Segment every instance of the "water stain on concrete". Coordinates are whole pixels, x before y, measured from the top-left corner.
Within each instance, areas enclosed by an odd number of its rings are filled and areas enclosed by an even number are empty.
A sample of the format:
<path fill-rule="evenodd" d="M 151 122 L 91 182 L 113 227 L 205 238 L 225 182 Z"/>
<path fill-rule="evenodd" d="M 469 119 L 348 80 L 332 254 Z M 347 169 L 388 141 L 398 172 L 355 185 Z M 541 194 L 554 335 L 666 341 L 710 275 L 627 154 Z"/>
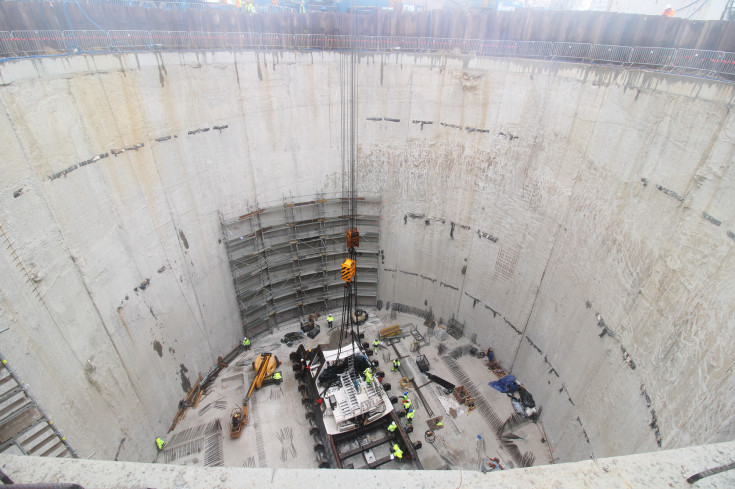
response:
<path fill-rule="evenodd" d="M 158 340 L 154 340 L 153 345 L 153 349 L 158 353 L 159 357 L 162 357 L 162 345 Z"/>
<path fill-rule="evenodd" d="M 181 384 L 183 391 L 189 393 L 187 392 L 191 389 L 191 385 L 190 381 L 186 375 L 188 371 L 188 370 L 183 363 L 181 364 L 180 365 L 180 370 Z"/>
<path fill-rule="evenodd" d="M 183 244 L 186 249 L 189 249 L 189 246 L 188 241 L 185 236 L 182 230 L 180 230 L 179 233 L 180 238 Z"/>

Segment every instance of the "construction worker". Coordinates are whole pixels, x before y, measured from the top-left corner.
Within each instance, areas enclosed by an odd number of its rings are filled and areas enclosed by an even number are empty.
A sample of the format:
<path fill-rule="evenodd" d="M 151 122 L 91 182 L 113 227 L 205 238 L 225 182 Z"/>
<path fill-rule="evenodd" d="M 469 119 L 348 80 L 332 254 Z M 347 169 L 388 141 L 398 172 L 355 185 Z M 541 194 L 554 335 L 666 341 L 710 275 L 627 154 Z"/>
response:
<path fill-rule="evenodd" d="M 275 372 L 272 376 L 273 380 L 280 380 L 282 379 L 282 375 L 281 372 Z"/>
<path fill-rule="evenodd" d="M 410 409 L 407 413 L 406 415 L 407 421 L 408 426 L 411 426 L 413 421 L 414 415 L 415 414 L 414 409 Z"/>
<path fill-rule="evenodd" d="M 390 433 L 394 433 L 397 428 L 397 423 L 396 425 L 395 421 L 392 421 L 390 425 L 386 428 L 389 432 Z"/>
<path fill-rule="evenodd" d="M 240 417 L 238 413 L 237 413 L 232 416 L 232 427 L 234 428 L 238 428 L 240 424 Z"/>
<path fill-rule="evenodd" d="M 402 398 L 402 402 L 404 402 L 408 401 L 408 391 L 404 392 Z"/>
<path fill-rule="evenodd" d="M 408 413 L 411 408 L 412 402 L 409 400 L 407 399 L 403 401 L 403 406 L 406 413 Z"/>
<path fill-rule="evenodd" d="M 367 385 L 369 386 L 371 383 L 373 379 L 371 368 L 370 370 L 369 368 L 365 370 L 365 380 Z"/>
<path fill-rule="evenodd" d="M 162 450 L 165 444 L 165 442 L 162 438 L 158 437 L 156 439 L 156 444 L 157 448 L 159 451 Z"/>
<path fill-rule="evenodd" d="M 379 338 L 377 338 L 373 340 L 373 348 L 374 354 L 377 354 L 380 343 L 380 342 Z"/>
<path fill-rule="evenodd" d="M 670 4 L 669 4 L 663 12 L 662 15 L 668 17 L 673 17 L 675 13 L 674 9 L 672 8 Z"/>
<path fill-rule="evenodd" d="M 401 364 L 399 360 L 398 359 L 394 359 L 393 362 L 393 366 L 391 370 L 392 372 L 398 371 L 398 370 Z"/>
<path fill-rule="evenodd" d="M 331 329 L 333 326 L 333 318 L 331 314 L 329 314 L 327 318 L 328 326 Z"/>
<path fill-rule="evenodd" d="M 392 448 L 393 452 L 391 456 L 391 459 L 396 458 L 400 460 L 402 459 L 402 457 L 403 453 L 398 444 L 394 444 Z"/>
<path fill-rule="evenodd" d="M 245 337 L 242 342 L 242 344 L 245 350 L 249 350 L 250 349 L 251 341 L 246 337 Z"/>
<path fill-rule="evenodd" d="M 436 424 L 437 428 L 441 428 L 443 427 L 443 423 L 442 421 L 438 421 Z"/>
<path fill-rule="evenodd" d="M 299 7 L 299 13 L 306 13 L 305 4 L 304 0 L 301 0 Z"/>
<path fill-rule="evenodd" d="M 247 5 L 247 11 L 251 13 L 255 13 L 255 8 L 251 0 Z"/>

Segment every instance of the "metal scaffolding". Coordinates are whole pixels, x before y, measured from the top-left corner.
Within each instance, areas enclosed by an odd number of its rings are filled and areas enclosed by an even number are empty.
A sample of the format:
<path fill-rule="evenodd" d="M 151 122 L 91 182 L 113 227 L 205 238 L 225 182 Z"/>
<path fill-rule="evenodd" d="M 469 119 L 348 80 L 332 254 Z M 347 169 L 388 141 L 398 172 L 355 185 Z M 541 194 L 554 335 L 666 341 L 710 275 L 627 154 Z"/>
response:
<path fill-rule="evenodd" d="M 282 203 L 268 206 L 252 203 L 243 214 L 229 219 L 222 217 L 221 222 L 244 331 L 247 337 L 275 330 L 281 323 L 294 319 L 305 321 L 310 314 L 318 313 L 322 314 L 342 308 L 343 284 L 339 276 L 340 267 L 347 255 L 345 232 L 349 225 L 349 216 L 345 211 L 345 197 L 328 197 L 318 193 L 312 199 L 296 201 L 285 196 Z M 357 260 L 359 288 L 358 304 L 364 307 L 375 306 L 377 297 L 379 242 L 380 198 L 376 196 L 357 196 L 358 213 L 356 219 L 362 237 Z"/>

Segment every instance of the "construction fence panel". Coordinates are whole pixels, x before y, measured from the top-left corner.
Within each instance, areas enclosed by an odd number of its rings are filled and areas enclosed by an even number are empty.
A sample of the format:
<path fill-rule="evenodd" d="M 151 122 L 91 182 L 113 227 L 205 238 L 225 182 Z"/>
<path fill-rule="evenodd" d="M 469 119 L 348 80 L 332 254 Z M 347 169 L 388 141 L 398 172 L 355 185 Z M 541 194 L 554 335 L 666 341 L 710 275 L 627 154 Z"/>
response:
<path fill-rule="evenodd" d="M 674 59 L 677 50 L 673 48 L 661 48 L 639 47 L 635 47 L 630 57 L 629 63 L 641 65 L 664 66 L 670 66 Z"/>
<path fill-rule="evenodd" d="M 715 72 L 724 74 L 735 75 L 735 53 L 730 53 L 722 52 L 720 58 L 713 68 Z"/>
<path fill-rule="evenodd" d="M 375 36 L 354 36 L 351 41 L 351 48 L 360 51 L 378 51 L 381 45 L 380 38 Z"/>
<path fill-rule="evenodd" d="M 11 40 L 18 54 L 27 55 L 49 55 L 66 54 L 68 51 L 68 47 L 62 31 L 43 30 L 35 31 L 29 30 L 11 31 Z"/>
<path fill-rule="evenodd" d="M 553 46 L 552 56 L 555 58 L 561 58 L 583 60 L 591 59 L 590 58 L 592 50 L 592 45 L 587 43 L 571 43 L 566 42 L 562 43 L 554 43 Z"/>
<path fill-rule="evenodd" d="M 415 37 L 397 36 L 391 36 L 389 44 L 393 50 L 396 50 L 410 52 L 414 52 L 418 50 L 419 42 L 419 38 Z"/>
<path fill-rule="evenodd" d="M 494 40 L 485 40 L 482 44 L 482 49 L 480 54 L 486 56 L 514 56 L 517 52 L 518 48 L 518 44 L 516 41 Z"/>
<path fill-rule="evenodd" d="M 190 35 L 195 33 L 191 33 L 188 31 L 152 31 L 151 33 L 152 43 L 155 48 L 159 48 L 175 50 L 185 50 L 191 48 L 191 39 Z"/>
<path fill-rule="evenodd" d="M 70 52 L 110 52 L 112 44 L 109 35 L 107 31 L 93 30 L 76 30 L 72 31 L 64 31 L 64 36 L 67 42 Z"/>
<path fill-rule="evenodd" d="M 338 50 L 343 50 L 350 49 L 352 41 L 352 37 L 345 35 L 329 35 L 331 45 L 331 49 Z"/>
<path fill-rule="evenodd" d="M 633 49 L 632 47 L 612 45 L 598 44 L 600 45 L 594 45 L 590 57 L 591 61 L 604 61 L 618 63 L 627 63 L 631 55 Z"/>
<path fill-rule="evenodd" d="M 677 49 L 674 59 L 673 66 L 680 68 L 696 69 L 703 70 L 710 70 L 715 67 L 720 56 L 718 51 L 695 50 L 689 49 Z"/>
<path fill-rule="evenodd" d="M 220 41 L 222 45 L 222 49 L 251 49 L 253 48 L 250 36 L 250 33 L 234 32 L 226 32 L 224 33 L 220 33 Z M 258 39 L 254 47 L 257 47 Z"/>
<path fill-rule="evenodd" d="M 150 49 L 153 42 L 152 37 L 152 33 L 147 31 L 123 30 L 112 30 L 107 32 L 110 40 L 111 49 L 116 50 L 131 50 Z"/>
<path fill-rule="evenodd" d="M 190 46 L 195 49 L 223 49 L 225 46 L 225 33 L 217 32 L 191 31 L 189 36 Z"/>
<path fill-rule="evenodd" d="M 454 44 L 454 40 L 450 38 L 426 38 L 427 43 L 426 46 L 426 50 L 431 51 L 451 51 L 452 47 Z"/>
<path fill-rule="evenodd" d="M 462 53 L 471 53 L 479 55 L 482 54 L 483 48 L 483 40 L 471 39 L 465 39 L 461 41 L 461 45 L 459 46 Z"/>
<path fill-rule="evenodd" d="M 12 40 L 12 36 L 10 31 L 0 31 L 0 56 L 9 57 L 13 55 L 16 51 L 14 48 L 14 44 Z"/>
<path fill-rule="evenodd" d="M 516 55 L 521 57 L 530 58 L 551 58 L 554 48 L 554 43 L 550 42 L 536 41 L 519 41 L 515 43 L 516 45 Z"/>
<path fill-rule="evenodd" d="M 329 49 L 329 36 L 322 34 L 312 34 L 310 41 L 310 49 L 321 50 Z"/>
<path fill-rule="evenodd" d="M 287 34 L 269 33 L 264 33 L 260 35 L 260 49 L 290 49 L 292 46 L 291 36 Z"/>

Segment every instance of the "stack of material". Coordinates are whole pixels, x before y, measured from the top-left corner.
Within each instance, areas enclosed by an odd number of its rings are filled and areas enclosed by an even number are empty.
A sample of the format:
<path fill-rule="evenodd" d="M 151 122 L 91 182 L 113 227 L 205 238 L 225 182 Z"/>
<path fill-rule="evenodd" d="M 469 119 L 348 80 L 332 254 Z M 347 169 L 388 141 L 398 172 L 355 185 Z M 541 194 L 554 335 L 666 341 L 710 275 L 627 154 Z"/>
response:
<path fill-rule="evenodd" d="M 430 430 L 435 431 L 443 428 L 443 423 L 442 425 L 438 425 L 439 422 L 442 422 L 443 418 L 443 416 L 438 416 L 427 420 L 427 425 L 429 426 Z"/>
<path fill-rule="evenodd" d="M 380 335 L 381 339 L 400 335 L 402 332 L 400 325 L 396 324 L 389 327 L 380 330 Z"/>
<path fill-rule="evenodd" d="M 497 361 L 493 360 L 494 361 L 487 362 L 488 369 L 490 370 L 499 378 L 506 377 L 507 373 L 500 365 Z"/>

